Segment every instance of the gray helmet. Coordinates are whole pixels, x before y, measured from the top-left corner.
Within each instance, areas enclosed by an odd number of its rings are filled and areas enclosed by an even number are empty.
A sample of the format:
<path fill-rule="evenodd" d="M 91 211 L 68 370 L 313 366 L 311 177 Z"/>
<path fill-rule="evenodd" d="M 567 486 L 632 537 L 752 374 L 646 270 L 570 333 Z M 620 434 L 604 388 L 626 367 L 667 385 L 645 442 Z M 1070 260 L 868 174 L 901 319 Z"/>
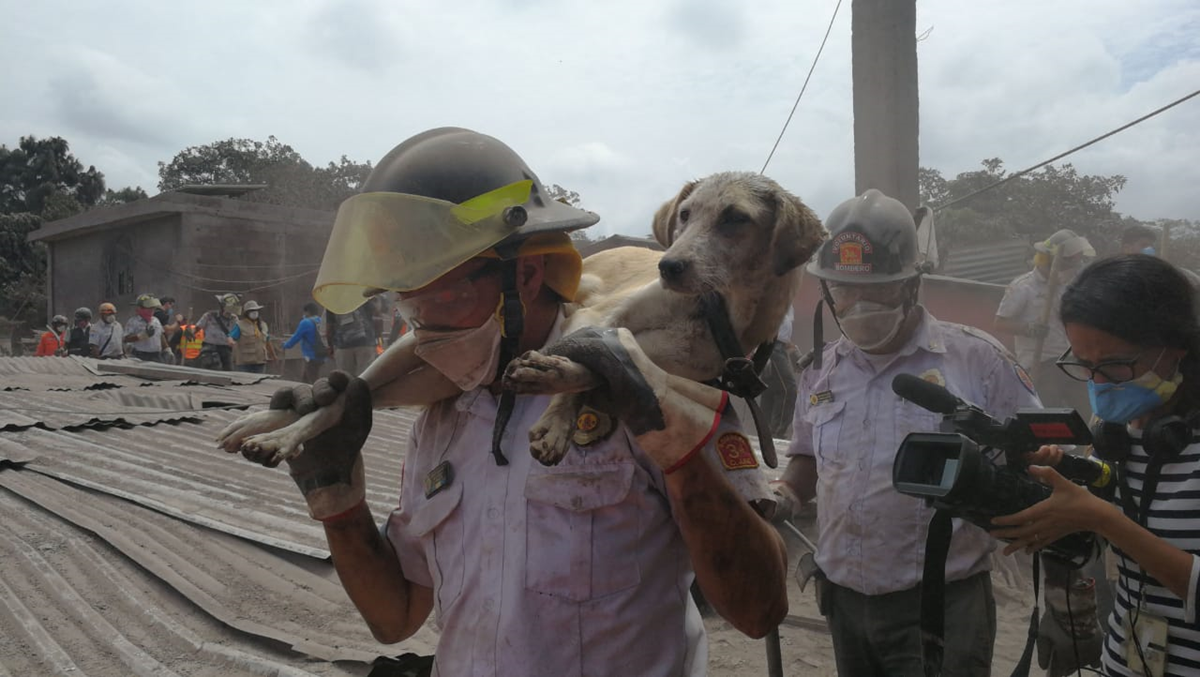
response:
<path fill-rule="evenodd" d="M 81 307 L 76 309 L 74 313 L 75 320 L 85 320 L 90 321 L 93 317 L 92 313 L 90 309 L 86 307 Z"/>
<path fill-rule="evenodd" d="M 917 230 L 912 214 L 901 202 L 871 188 L 861 195 L 844 202 L 834 209 L 825 221 L 830 236 L 822 245 L 816 257 L 808 266 L 808 272 L 821 279 L 834 282 L 871 284 L 899 281 L 918 275 L 917 265 L 918 253 Z"/>
<path fill-rule="evenodd" d="M 51 326 L 67 326 L 69 323 L 68 319 L 63 315 L 59 314 L 54 316 L 50 322 Z"/>
<path fill-rule="evenodd" d="M 524 206 L 526 214 L 524 224 L 505 241 L 521 239 L 540 232 L 577 230 L 594 224 L 600 219 L 596 214 L 575 208 L 550 198 L 541 182 L 520 156 L 508 146 L 496 138 L 463 128 L 443 127 L 426 131 L 404 141 L 382 158 L 361 187 L 360 192 L 393 192 L 438 199 L 457 204 L 519 181 L 532 180 L 533 185 L 529 200 Z"/>

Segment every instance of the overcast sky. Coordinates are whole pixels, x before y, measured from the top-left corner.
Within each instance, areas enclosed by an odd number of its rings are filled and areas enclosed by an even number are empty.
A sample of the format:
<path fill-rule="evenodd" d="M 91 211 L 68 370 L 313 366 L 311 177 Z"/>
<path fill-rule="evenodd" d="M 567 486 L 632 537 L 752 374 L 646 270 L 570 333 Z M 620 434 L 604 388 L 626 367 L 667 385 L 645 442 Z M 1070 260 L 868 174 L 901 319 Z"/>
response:
<path fill-rule="evenodd" d="M 686 180 L 729 169 L 758 171 L 789 111 L 825 30 L 836 0 L 533 0 L 426 2 L 371 0 L 207 2 L 0 0 L 0 142 L 13 146 L 21 135 L 64 136 L 79 159 L 104 171 L 112 189 L 134 184 L 156 193 L 157 164 L 185 147 L 231 137 L 265 138 L 273 134 L 317 165 L 345 155 L 374 162 L 399 141 L 426 128 L 456 124 L 494 135 L 518 150 L 545 182 L 574 188 L 603 219 L 593 230 L 646 235 L 653 210 Z M 916 32 L 931 31 L 920 44 L 921 163 L 951 177 L 997 155 L 1013 170 L 1033 164 L 1200 88 L 1200 4 L 1194 0 L 975 0 L 921 0 Z M 815 76 L 767 173 L 824 214 L 853 193 L 850 0 L 845 0 Z M 1200 102 L 1198 98 L 1070 158 L 1082 172 L 1128 176 L 1117 209 L 1140 218 L 1200 218 Z"/>

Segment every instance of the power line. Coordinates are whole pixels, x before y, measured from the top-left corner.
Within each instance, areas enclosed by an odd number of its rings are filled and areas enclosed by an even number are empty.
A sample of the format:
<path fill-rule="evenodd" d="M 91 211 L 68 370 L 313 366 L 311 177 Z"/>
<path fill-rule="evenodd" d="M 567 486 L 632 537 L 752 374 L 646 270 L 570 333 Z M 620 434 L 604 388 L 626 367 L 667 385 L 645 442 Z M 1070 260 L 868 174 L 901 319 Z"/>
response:
<path fill-rule="evenodd" d="M 1046 160 L 970 193 L 933 208 L 936 212 L 964 201 L 1009 182 L 1103 140 L 1153 117 L 1200 94 L 1200 89 L 1189 94 L 1149 113 L 1128 123 Z"/>
<path fill-rule="evenodd" d="M 787 118 L 759 174 L 764 173 L 783 137 L 814 72 L 837 16 L 842 0 L 838 0 L 826 31 L 808 72 L 801 89 Z"/>

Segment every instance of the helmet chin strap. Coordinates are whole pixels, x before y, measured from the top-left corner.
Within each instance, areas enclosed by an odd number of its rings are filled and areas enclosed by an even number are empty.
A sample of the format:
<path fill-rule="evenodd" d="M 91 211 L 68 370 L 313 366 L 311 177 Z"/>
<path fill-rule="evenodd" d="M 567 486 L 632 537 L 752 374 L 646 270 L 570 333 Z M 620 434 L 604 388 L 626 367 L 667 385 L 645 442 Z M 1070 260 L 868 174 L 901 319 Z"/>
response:
<path fill-rule="evenodd" d="M 503 327 L 501 342 L 501 354 L 496 379 L 502 378 L 509 362 L 518 357 L 524 325 L 524 309 L 520 298 L 517 281 L 517 259 L 518 243 L 496 248 L 501 260 L 502 301 L 501 306 L 501 315 Z M 503 466 L 509 463 L 502 449 L 503 436 L 515 406 L 515 391 L 501 389 L 492 438 L 492 454 L 497 465 Z"/>

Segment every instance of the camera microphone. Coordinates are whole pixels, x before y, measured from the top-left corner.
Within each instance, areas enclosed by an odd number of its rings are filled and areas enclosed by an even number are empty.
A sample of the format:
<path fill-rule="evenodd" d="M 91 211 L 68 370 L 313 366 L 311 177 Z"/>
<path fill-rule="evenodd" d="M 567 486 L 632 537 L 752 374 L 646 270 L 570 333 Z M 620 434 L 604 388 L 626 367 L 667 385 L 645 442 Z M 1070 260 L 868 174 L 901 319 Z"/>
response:
<path fill-rule="evenodd" d="M 902 373 L 896 376 L 892 382 L 892 389 L 896 395 L 929 411 L 945 415 L 952 415 L 961 407 L 968 406 L 965 402 L 946 388 L 935 383 L 930 382 L 911 374 Z"/>

